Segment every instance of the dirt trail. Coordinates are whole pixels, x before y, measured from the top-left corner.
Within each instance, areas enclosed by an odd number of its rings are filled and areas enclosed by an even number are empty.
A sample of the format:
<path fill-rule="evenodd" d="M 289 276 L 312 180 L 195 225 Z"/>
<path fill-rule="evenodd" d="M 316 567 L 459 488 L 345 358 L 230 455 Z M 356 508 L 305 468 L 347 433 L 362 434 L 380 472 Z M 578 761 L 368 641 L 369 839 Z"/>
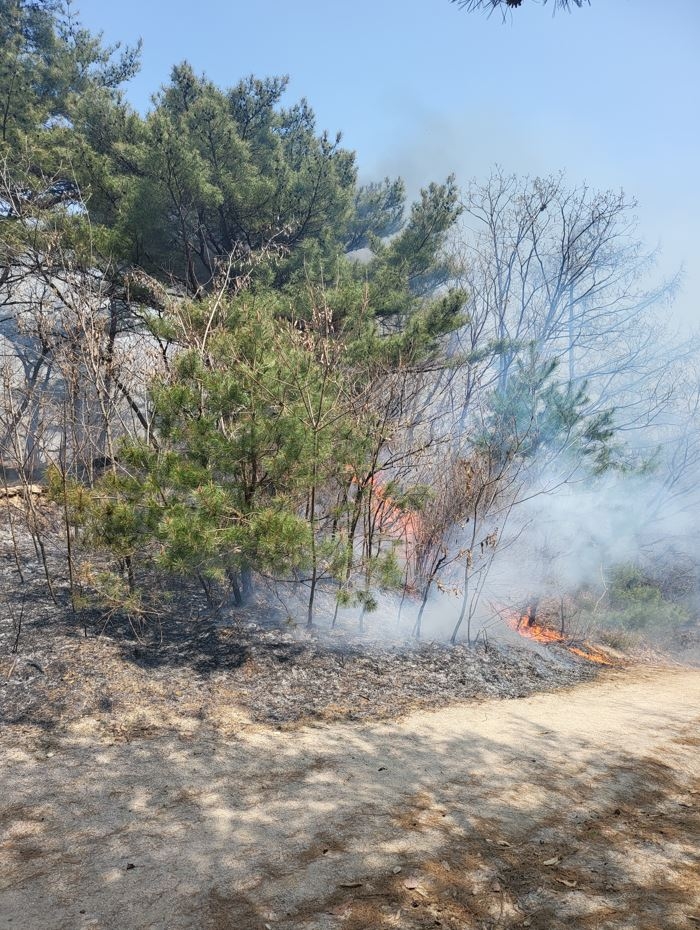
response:
<path fill-rule="evenodd" d="M 113 744 L 82 734 L 20 746 L 21 731 L 8 731 L 3 739 L 0 805 L 0 927 L 33 930 L 195 928 L 203 930 L 445 928 L 622 928 L 652 930 L 700 927 L 700 765 L 697 723 L 700 718 L 700 671 L 646 669 L 613 673 L 569 691 L 510 701 L 465 704 L 377 725 L 333 725 L 288 732 L 246 728 L 232 741 L 206 731 Z"/>

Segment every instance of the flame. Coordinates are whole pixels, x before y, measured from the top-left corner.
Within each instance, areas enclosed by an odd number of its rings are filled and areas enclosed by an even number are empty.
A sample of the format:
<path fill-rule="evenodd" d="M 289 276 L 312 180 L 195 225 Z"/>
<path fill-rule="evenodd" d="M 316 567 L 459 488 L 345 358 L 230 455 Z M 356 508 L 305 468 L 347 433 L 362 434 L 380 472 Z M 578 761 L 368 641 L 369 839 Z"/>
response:
<path fill-rule="evenodd" d="M 375 515 L 379 520 L 386 535 L 403 540 L 408 548 L 409 543 L 415 540 L 418 526 L 417 516 L 414 512 L 403 509 L 397 505 L 376 476 L 371 481 L 373 488 L 373 492 L 376 502 L 374 509 Z"/>
<path fill-rule="evenodd" d="M 584 642 L 574 645 L 570 638 L 558 631 L 540 624 L 528 613 L 520 615 L 512 613 L 505 618 L 508 625 L 522 636 L 544 644 L 561 644 L 572 653 L 589 661 L 606 666 L 611 666 L 615 664 L 611 657 L 597 647 Z"/>
<path fill-rule="evenodd" d="M 416 538 L 420 524 L 417 513 L 401 507 L 392 499 L 378 473 L 367 478 L 364 485 L 370 487 L 373 500 L 371 506 L 372 518 L 384 536 L 402 542 L 407 554 Z M 352 483 L 359 487 L 360 483 L 356 475 L 352 474 L 351 466 L 346 466 L 346 470 L 352 475 Z"/>

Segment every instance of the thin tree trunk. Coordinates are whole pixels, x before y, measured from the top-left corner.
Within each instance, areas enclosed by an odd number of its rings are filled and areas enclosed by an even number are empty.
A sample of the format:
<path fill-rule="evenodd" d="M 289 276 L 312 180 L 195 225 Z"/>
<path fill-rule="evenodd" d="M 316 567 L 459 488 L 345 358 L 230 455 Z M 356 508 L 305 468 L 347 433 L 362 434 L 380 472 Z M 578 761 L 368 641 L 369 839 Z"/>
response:
<path fill-rule="evenodd" d="M 313 618 L 314 604 L 318 575 L 315 516 L 317 468 L 317 435 L 315 432 L 314 439 L 315 439 L 313 451 L 314 458 L 312 468 L 312 479 L 308 503 L 308 510 L 309 512 L 308 521 L 310 525 L 311 537 L 311 551 L 312 567 L 310 585 L 310 590 L 308 602 L 306 627 L 310 630 L 313 626 Z"/>
<path fill-rule="evenodd" d="M 465 562 L 464 581 L 464 587 L 462 603 L 459 617 L 452 634 L 450 641 L 451 645 L 456 645 L 457 637 L 466 615 L 469 612 L 467 628 L 467 644 L 471 647 L 471 610 L 468 610 L 470 571 L 469 557 L 468 555 Z"/>
<path fill-rule="evenodd" d="M 427 603 L 429 592 L 434 578 L 434 574 L 426 584 L 419 612 L 413 630 L 413 635 L 417 641 L 421 636 L 421 632 L 422 620 Z"/>

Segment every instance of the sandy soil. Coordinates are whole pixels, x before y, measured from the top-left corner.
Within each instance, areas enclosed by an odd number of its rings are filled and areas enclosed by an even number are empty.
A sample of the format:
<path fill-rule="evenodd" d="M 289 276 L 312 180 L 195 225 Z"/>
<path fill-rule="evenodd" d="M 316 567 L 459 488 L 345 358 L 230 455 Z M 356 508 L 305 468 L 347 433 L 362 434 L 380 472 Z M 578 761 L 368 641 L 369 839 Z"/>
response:
<path fill-rule="evenodd" d="M 0 927 L 20 930 L 187 928 L 208 930 L 430 928 L 621 928 L 652 930 L 700 927 L 700 757 L 697 724 L 700 717 L 700 671 L 646 668 L 613 672 L 571 690 L 508 701 L 473 702 L 377 724 L 325 724 L 284 732 L 242 722 L 236 736 L 226 737 L 193 720 L 177 734 L 115 741 L 84 719 L 75 731 L 57 735 L 9 726 L 3 734 L 0 800 Z"/>

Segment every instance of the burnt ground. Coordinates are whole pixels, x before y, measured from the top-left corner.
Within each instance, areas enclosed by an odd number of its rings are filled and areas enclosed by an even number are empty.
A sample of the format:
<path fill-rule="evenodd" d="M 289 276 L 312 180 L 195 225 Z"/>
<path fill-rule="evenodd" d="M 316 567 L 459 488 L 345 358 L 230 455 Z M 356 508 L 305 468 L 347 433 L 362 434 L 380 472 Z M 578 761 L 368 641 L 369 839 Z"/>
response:
<path fill-rule="evenodd" d="M 327 615 L 312 632 L 290 621 L 287 610 L 262 593 L 245 609 L 213 609 L 198 585 L 158 587 L 147 622 L 139 624 L 87 608 L 71 610 L 65 560 L 48 551 L 55 602 L 49 596 L 42 566 L 26 534 L 15 525 L 21 576 L 7 524 L 2 531 L 0 554 L 0 724 L 34 727 L 48 731 L 75 726 L 84 717 L 98 722 L 111 733 L 165 732 L 183 719 L 227 731 L 239 727 L 243 721 L 285 727 L 318 721 L 394 719 L 416 709 L 446 706 L 455 702 L 493 697 L 518 698 L 541 691 L 563 689 L 598 676 L 602 667 L 558 644 L 538 645 L 509 631 L 511 642 L 481 641 L 473 647 L 399 639 L 393 617 L 372 618 L 363 637 L 349 627 L 329 631 Z M 58 516 L 45 508 L 47 541 L 60 532 Z M 384 639 L 373 639 L 384 625 Z M 624 664 L 619 652 L 613 664 Z"/>
<path fill-rule="evenodd" d="M 406 642 L 378 642 L 341 632 L 308 631 L 287 621 L 285 612 L 263 602 L 223 616 L 209 609 L 200 591 L 183 589 L 171 596 L 171 605 L 154 622 L 142 627 L 86 610 L 72 614 L 65 585 L 55 584 L 58 606 L 49 600 L 40 570 L 25 571 L 25 583 L 20 585 L 12 563 L 4 562 L 6 583 L 0 609 L 0 723 L 52 730 L 75 726 L 82 717 L 99 721 L 109 732 L 129 734 L 169 730 L 182 718 L 225 729 L 238 727 L 242 720 L 285 727 L 316 721 L 355 720 L 395 718 L 415 709 L 486 697 L 514 698 L 565 687 L 594 678 L 600 668 L 557 646 L 545 648 L 480 642 L 476 647 Z"/>
<path fill-rule="evenodd" d="M 86 637 L 79 617 L 41 602 L 34 610 L 26 609 L 17 654 L 12 652 L 17 627 L 8 618 L 0 621 L 0 654 L 2 658 L 0 721 L 51 729 L 95 714 L 110 727 L 135 726 L 139 715 L 143 726 L 163 726 L 169 715 L 192 717 L 216 726 L 222 724 L 220 712 L 235 708 L 256 723 L 287 725 L 320 720 L 394 718 L 414 709 L 485 697 L 520 697 L 539 691 L 565 687 L 595 677 L 599 668 L 558 647 L 537 651 L 527 646 L 484 645 L 448 647 L 438 644 L 385 644 L 351 641 L 344 637 L 310 634 L 277 620 L 269 608 L 256 608 L 225 625 L 205 615 L 196 620 L 168 617 L 161 626 L 137 638 L 127 625 L 117 625 L 99 634 L 99 621 L 89 623 Z"/>
<path fill-rule="evenodd" d="M 543 690 L 563 688 L 595 677 L 600 667 L 561 648 L 481 642 L 474 648 L 398 639 L 396 634 L 374 642 L 371 633 L 382 625 L 373 619 L 369 632 L 360 637 L 354 629 L 328 630 L 328 617 L 312 632 L 289 621 L 288 612 L 262 591 L 244 610 L 213 609 L 198 585 L 158 586 L 147 621 L 138 623 L 87 608 L 72 610 L 65 559 L 47 549 L 55 601 L 50 598 L 41 561 L 16 521 L 17 558 L 7 523 L 3 529 L 0 553 L 0 724 L 37 728 L 49 732 L 74 727 L 84 718 L 98 723 L 109 733 L 132 735 L 177 729 L 183 720 L 225 731 L 236 730 L 243 721 L 287 727 L 309 722 L 395 718 L 416 709 L 487 697 L 520 697 Z M 43 513 L 47 541 L 59 537 L 58 517 L 47 507 Z"/>

